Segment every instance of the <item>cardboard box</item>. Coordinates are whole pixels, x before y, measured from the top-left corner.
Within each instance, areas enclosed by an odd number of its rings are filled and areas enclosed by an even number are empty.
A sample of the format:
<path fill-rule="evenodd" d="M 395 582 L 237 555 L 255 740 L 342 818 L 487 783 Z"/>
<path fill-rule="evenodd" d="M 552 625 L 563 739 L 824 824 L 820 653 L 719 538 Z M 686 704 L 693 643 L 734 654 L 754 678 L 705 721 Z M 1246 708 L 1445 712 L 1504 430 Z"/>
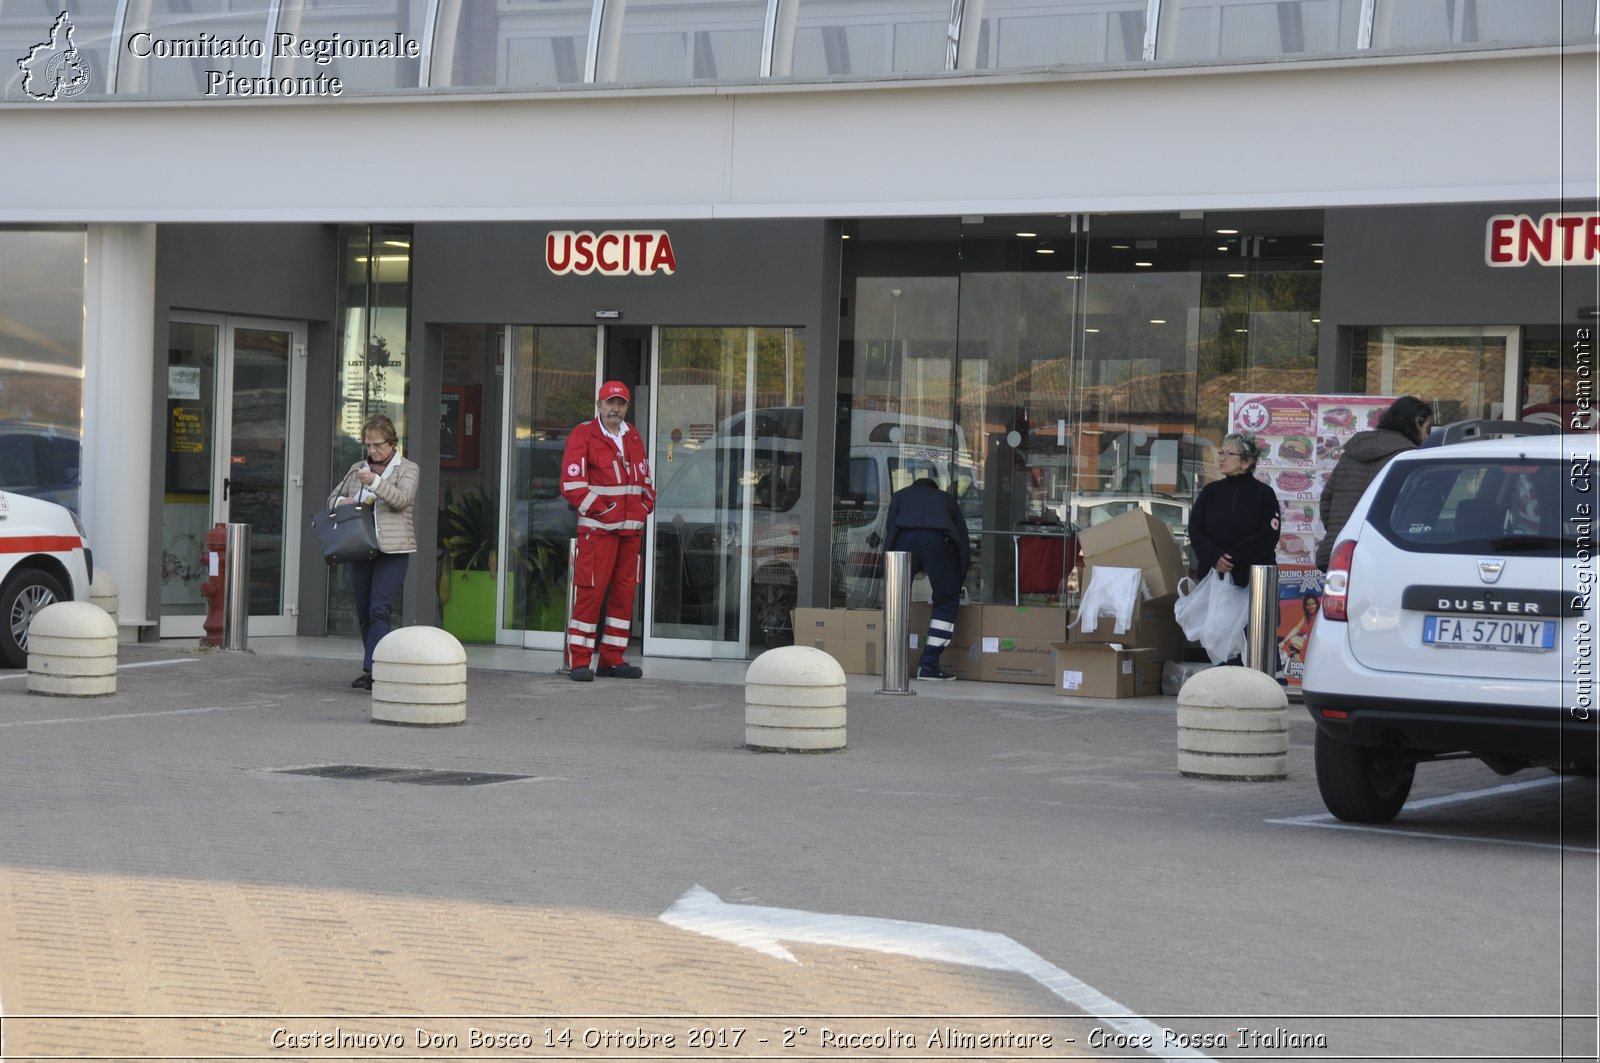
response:
<path fill-rule="evenodd" d="M 1151 593 L 1157 599 L 1177 594 L 1179 580 L 1187 574 L 1181 550 L 1164 522 L 1137 508 L 1101 524 L 1082 529 L 1077 535 L 1087 565 L 1140 568 Z"/>
<path fill-rule="evenodd" d="M 1066 610 L 1060 606 L 1018 607 L 1006 604 L 985 604 L 976 607 L 980 612 L 981 636 L 985 638 L 1007 638 L 1059 642 L 1065 638 Z M 961 621 L 958 614 L 958 629 Z"/>
<path fill-rule="evenodd" d="M 1055 649 L 1060 640 L 1042 639 L 1017 639 L 995 636 L 984 636 L 980 646 L 978 679 L 985 681 L 1041 685 L 1048 685 L 1056 681 L 1055 666 Z"/>
<path fill-rule="evenodd" d="M 944 671 L 952 673 L 962 680 L 977 680 L 981 678 L 982 666 L 981 641 L 976 640 L 966 643 L 953 643 L 944 650 L 941 656 L 940 666 Z M 917 673 L 912 671 L 913 677 Z"/>
<path fill-rule="evenodd" d="M 844 639 L 816 642 L 815 647 L 827 653 L 835 659 L 846 674 L 881 674 L 881 650 L 877 644 L 866 644 Z"/>
<path fill-rule="evenodd" d="M 821 649 L 835 659 L 847 674 L 882 674 L 882 655 L 881 612 L 869 610 L 798 608 L 794 612 L 794 645 Z"/>
<path fill-rule="evenodd" d="M 845 638 L 844 611 L 818 608 L 796 608 L 793 615 L 794 645 L 815 647 L 820 641 L 841 641 Z"/>
<path fill-rule="evenodd" d="M 881 675 L 883 667 L 883 653 L 885 633 L 884 616 L 881 609 L 853 609 L 845 612 L 844 638 L 849 641 L 866 647 L 868 665 L 860 671 Z"/>
<path fill-rule="evenodd" d="M 1163 692 L 1163 671 L 1167 658 L 1159 649 L 1135 649 L 1128 652 L 1134 663 L 1134 697 L 1161 696 Z"/>
<path fill-rule="evenodd" d="M 1134 696 L 1136 687 L 1134 652 L 1099 643 L 1060 643 L 1055 646 L 1055 685 L 1057 694 L 1064 696 L 1117 699 Z"/>
<path fill-rule="evenodd" d="M 1075 615 L 1068 631 L 1068 641 L 1082 643 L 1114 643 L 1130 649 L 1157 649 L 1164 658 L 1182 658 L 1188 641 L 1181 628 L 1173 617 L 1173 603 L 1171 599 L 1152 599 L 1139 602 L 1134 609 L 1132 622 L 1126 632 L 1116 633 L 1114 618 L 1101 615 L 1089 631 L 1084 631 L 1079 616 Z"/>

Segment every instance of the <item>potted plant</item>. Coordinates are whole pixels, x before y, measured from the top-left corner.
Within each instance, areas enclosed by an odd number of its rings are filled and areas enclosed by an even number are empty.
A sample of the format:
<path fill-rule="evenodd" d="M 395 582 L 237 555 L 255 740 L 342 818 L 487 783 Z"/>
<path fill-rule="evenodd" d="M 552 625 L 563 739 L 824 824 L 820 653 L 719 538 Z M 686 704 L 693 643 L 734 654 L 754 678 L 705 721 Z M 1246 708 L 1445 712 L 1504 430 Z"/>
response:
<path fill-rule="evenodd" d="M 481 492 L 473 492 L 456 501 L 451 487 L 446 487 L 439 522 L 440 563 L 438 592 L 442 610 L 442 627 L 463 641 L 494 642 L 495 633 L 497 509 L 492 498 Z"/>

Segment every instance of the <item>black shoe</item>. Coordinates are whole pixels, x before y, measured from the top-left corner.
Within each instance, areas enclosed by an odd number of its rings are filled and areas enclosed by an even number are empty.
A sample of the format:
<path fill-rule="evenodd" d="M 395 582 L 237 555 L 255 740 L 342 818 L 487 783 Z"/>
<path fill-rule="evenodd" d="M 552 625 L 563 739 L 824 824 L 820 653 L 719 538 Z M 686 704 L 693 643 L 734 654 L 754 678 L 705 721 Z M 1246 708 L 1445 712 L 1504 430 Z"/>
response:
<path fill-rule="evenodd" d="M 350 686 L 355 689 L 371 690 L 373 686 L 373 680 L 370 672 L 364 672 L 351 682 Z"/>
<path fill-rule="evenodd" d="M 641 667 L 624 662 L 618 665 L 612 666 L 602 665 L 595 670 L 595 674 L 602 677 L 633 679 L 642 677 L 643 673 Z"/>
<path fill-rule="evenodd" d="M 572 681 L 579 682 L 592 682 L 594 678 L 594 672 L 587 666 L 577 666 L 570 669 L 569 677 Z"/>
<path fill-rule="evenodd" d="M 937 667 L 920 667 L 917 679 L 937 681 L 952 681 L 958 678 L 956 674 L 944 671 Z"/>

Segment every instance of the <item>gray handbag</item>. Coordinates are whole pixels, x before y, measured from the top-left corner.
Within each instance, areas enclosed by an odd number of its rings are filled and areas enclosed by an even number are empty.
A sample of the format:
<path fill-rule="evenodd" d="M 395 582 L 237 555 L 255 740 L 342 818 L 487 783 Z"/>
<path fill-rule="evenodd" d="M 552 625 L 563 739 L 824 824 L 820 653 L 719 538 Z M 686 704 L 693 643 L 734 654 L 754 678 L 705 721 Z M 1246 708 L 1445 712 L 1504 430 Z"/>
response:
<path fill-rule="evenodd" d="M 311 520 L 328 564 L 373 559 L 379 552 L 373 506 L 353 503 L 345 503 L 324 511 L 314 513 Z"/>

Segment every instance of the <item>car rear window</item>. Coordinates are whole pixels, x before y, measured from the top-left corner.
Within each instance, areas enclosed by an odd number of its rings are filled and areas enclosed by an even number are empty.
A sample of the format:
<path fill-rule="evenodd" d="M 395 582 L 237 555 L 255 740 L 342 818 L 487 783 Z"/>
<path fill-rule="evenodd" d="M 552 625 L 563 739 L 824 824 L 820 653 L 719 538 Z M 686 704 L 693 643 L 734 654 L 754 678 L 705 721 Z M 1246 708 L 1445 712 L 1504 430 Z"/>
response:
<path fill-rule="evenodd" d="M 1535 555 L 1557 555 L 1561 551 L 1563 533 L 1574 543 L 1576 530 L 1561 521 L 1562 466 L 1557 462 L 1498 458 L 1403 462 L 1392 465 L 1372 503 L 1367 522 L 1394 544 L 1416 551 L 1460 553 L 1490 550 Z"/>

